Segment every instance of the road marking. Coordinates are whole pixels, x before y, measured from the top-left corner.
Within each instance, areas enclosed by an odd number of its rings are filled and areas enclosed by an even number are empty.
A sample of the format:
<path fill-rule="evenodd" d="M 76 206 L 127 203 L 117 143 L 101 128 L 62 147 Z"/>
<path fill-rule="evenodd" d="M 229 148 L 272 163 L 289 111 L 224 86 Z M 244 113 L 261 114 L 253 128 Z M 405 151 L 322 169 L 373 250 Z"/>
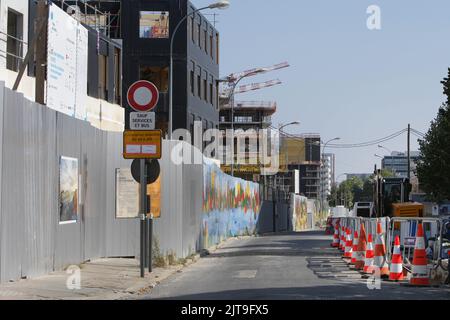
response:
<path fill-rule="evenodd" d="M 233 277 L 233 278 L 242 279 L 252 279 L 256 278 L 256 277 L 258 270 L 239 270 L 241 271 L 237 271 Z"/>

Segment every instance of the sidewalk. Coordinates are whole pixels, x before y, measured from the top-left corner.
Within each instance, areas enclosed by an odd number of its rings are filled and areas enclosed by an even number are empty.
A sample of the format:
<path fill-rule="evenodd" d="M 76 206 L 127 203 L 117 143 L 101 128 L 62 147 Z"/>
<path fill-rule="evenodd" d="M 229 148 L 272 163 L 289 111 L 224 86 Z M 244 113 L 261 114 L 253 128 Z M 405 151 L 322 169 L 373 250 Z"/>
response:
<path fill-rule="evenodd" d="M 177 272 L 182 272 L 182 269 L 196 262 L 200 259 L 200 255 L 196 255 L 191 259 L 187 259 L 184 265 L 169 266 L 165 268 L 154 268 L 151 274 L 146 273 L 145 278 L 140 278 L 139 260 L 133 259 L 101 259 L 80 265 L 81 277 L 81 290 L 72 290 L 68 289 L 66 283 L 71 275 L 66 273 L 65 271 L 55 272 L 45 276 L 8 283 L 0 284 L 0 300 L 122 300 L 139 298 L 140 295 L 146 294 L 161 282 Z M 212 252 L 232 242 L 250 237 L 244 236 L 229 239 L 217 246 L 206 251 Z"/>
<path fill-rule="evenodd" d="M 32 279 L 8 283 L 0 285 L 0 300 L 105 300 L 132 299 L 138 295 L 146 293 L 162 281 L 186 266 L 196 261 L 198 257 L 188 261 L 186 265 L 170 266 L 166 268 L 154 268 L 151 275 L 147 273 L 145 278 L 140 278 L 139 260 L 131 259 L 102 259 L 87 263 L 80 266 L 81 272 L 81 290 L 71 290 L 67 288 L 66 283 L 70 275 L 63 271 Z"/>

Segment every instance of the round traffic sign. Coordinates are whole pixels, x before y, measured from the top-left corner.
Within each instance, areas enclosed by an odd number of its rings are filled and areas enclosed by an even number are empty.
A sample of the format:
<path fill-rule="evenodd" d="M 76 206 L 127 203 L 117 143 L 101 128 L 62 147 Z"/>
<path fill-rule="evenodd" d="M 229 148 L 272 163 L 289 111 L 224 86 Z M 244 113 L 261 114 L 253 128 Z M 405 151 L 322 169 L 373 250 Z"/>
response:
<path fill-rule="evenodd" d="M 128 104 L 137 112 L 148 112 L 154 109 L 158 103 L 159 99 L 159 92 L 156 86 L 152 82 L 141 80 L 134 83 L 129 89 L 127 95 Z"/>
<path fill-rule="evenodd" d="M 153 183 L 157 181 L 160 175 L 161 170 L 160 168 L 160 164 L 158 160 L 145 160 L 146 166 L 146 177 L 147 183 L 148 185 Z M 132 175 L 134 179 L 137 183 L 141 183 L 140 170 L 140 161 L 141 160 L 137 159 L 132 162 L 131 171 Z"/>

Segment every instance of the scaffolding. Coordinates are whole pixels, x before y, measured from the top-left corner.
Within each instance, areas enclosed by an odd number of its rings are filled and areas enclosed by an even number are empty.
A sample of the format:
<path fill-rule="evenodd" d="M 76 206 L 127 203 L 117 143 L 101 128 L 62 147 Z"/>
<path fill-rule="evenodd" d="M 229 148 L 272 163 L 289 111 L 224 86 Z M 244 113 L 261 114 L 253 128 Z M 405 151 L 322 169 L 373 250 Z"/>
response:
<path fill-rule="evenodd" d="M 120 24 L 121 0 L 97 0 L 93 1 L 85 0 L 87 1 L 77 0 L 53 0 L 53 3 L 59 6 L 79 22 L 97 31 L 102 33 L 107 37 L 113 39 L 121 39 Z"/>

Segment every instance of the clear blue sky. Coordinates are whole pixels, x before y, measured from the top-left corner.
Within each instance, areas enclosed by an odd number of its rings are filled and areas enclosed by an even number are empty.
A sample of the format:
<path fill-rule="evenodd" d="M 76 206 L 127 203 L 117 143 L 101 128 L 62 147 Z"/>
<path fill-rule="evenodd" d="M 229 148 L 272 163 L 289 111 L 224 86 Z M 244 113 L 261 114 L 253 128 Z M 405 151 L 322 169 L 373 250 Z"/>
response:
<path fill-rule="evenodd" d="M 285 129 L 291 133 L 320 133 L 325 141 L 338 136 L 342 138 L 341 143 L 359 143 L 380 138 L 407 127 L 408 122 L 415 129 L 426 132 L 444 98 L 440 82 L 450 66 L 450 0 L 371 0 L 308 0 L 231 0 L 230 8 L 220 12 L 218 27 L 221 33 L 221 74 L 226 75 L 230 73 L 287 61 L 291 64 L 290 68 L 252 78 L 248 82 L 256 82 L 278 78 L 283 81 L 283 85 L 239 96 L 238 100 L 276 100 L 279 106 L 273 125 L 298 120 L 302 126 Z M 375 152 L 384 156 L 387 152 L 374 147 L 360 149 L 338 150 L 326 149 L 337 154 L 337 174 L 371 172 L 375 163 L 380 164 L 380 159 L 374 157 Z M 367 7 L 374 4 L 381 8 L 382 29 L 378 31 L 367 30 Z M 406 151 L 406 134 L 384 144 L 388 149 Z M 193 0 L 197 6 L 209 4 L 215 0 Z M 414 137 L 413 150 L 419 148 Z"/>

